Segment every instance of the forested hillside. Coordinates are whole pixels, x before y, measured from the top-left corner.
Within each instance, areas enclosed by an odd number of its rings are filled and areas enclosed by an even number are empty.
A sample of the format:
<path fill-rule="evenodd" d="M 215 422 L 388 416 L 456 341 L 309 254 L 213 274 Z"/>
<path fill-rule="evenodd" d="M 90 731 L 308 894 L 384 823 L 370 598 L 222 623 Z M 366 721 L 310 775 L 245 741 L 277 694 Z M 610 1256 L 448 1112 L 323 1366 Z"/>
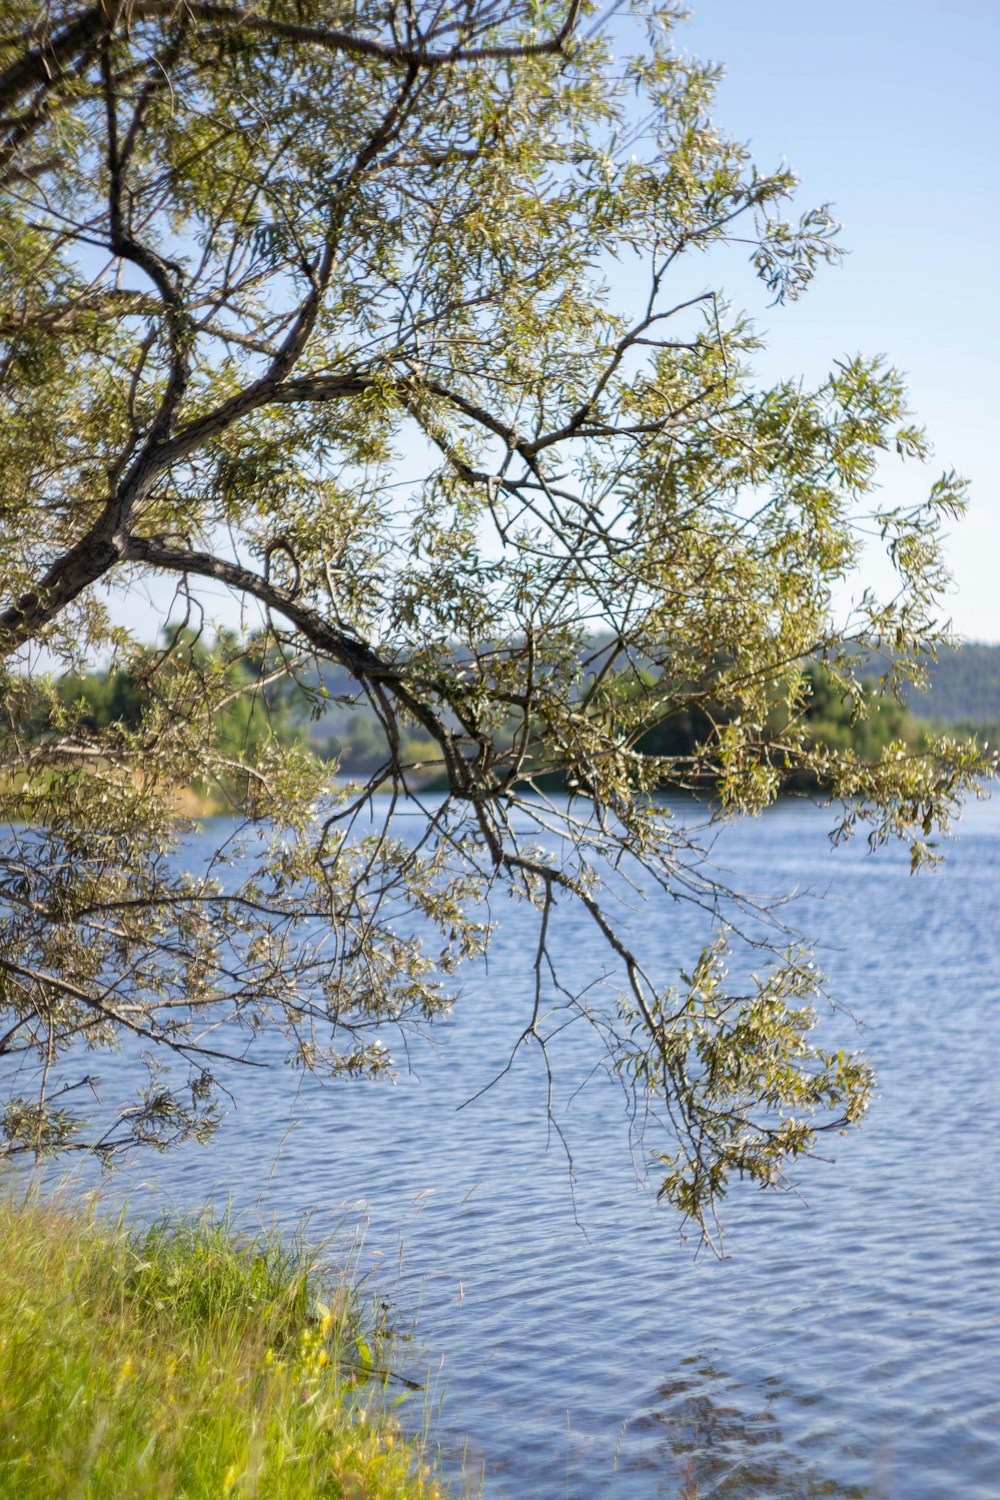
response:
<path fill-rule="evenodd" d="M 927 692 L 910 694 L 910 708 L 920 718 L 954 723 L 989 724 L 1000 723 L 1000 645 L 965 643 L 954 649 L 940 651 L 938 662 L 930 668 L 930 683 Z"/>

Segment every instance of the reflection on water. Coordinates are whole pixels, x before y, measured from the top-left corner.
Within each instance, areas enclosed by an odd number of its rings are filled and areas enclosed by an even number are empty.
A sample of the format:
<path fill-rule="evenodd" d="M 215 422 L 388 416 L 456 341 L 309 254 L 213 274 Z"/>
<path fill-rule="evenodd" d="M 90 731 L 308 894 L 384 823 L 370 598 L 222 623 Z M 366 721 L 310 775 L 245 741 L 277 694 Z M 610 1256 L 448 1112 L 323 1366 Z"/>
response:
<path fill-rule="evenodd" d="M 832 1496 L 840 1500 L 879 1500 L 879 1490 L 852 1484 L 846 1486 L 822 1474 L 820 1466 L 789 1449 L 774 1407 L 781 1401 L 795 1400 L 794 1392 L 786 1388 L 770 1390 L 762 1406 L 732 1378 L 708 1363 L 691 1357 L 685 1374 L 661 1383 L 652 1406 L 631 1425 L 648 1446 L 642 1456 L 620 1465 L 624 1469 L 647 1474 L 650 1495 L 687 1500 L 815 1500 Z"/>
<path fill-rule="evenodd" d="M 620 1089 L 594 1070 L 593 1038 L 573 1027 L 558 1038 L 556 1108 L 578 1166 L 575 1213 L 562 1152 L 545 1127 L 546 1078 L 540 1057 L 523 1050 L 500 1085 L 458 1110 L 504 1067 L 531 1005 L 533 941 L 516 906 L 504 912 L 488 970 L 468 974 L 462 1003 L 396 1085 L 301 1086 L 279 1065 L 232 1082 L 238 1109 L 208 1152 L 190 1148 L 133 1174 L 134 1188 L 154 1170 L 163 1201 L 193 1207 L 211 1196 L 291 1225 L 306 1214 L 316 1235 L 361 1217 L 375 1284 L 395 1289 L 404 1316 L 416 1315 L 446 1455 L 469 1454 L 468 1471 L 483 1470 L 485 1500 L 709 1500 L 787 1500 L 828 1495 L 853 1500 L 998 1500 L 1000 1467 L 997 1141 L 1000 1137 L 1000 949 L 996 907 L 1000 859 L 1000 802 L 971 808 L 943 871 L 911 880 L 903 853 L 868 858 L 860 845 L 830 853 L 824 815 L 805 805 L 780 807 L 760 822 L 725 830 L 716 852 L 745 890 L 827 890 L 802 902 L 801 926 L 822 936 L 820 960 L 833 988 L 866 1022 L 861 1038 L 880 1071 L 880 1093 L 864 1130 L 830 1144 L 835 1163 L 807 1169 L 804 1199 L 734 1192 L 728 1204 L 731 1259 L 698 1258 L 632 1177 Z M 689 959 L 701 936 L 697 912 L 650 903 L 641 916 L 665 970 Z M 561 963 L 584 983 L 604 962 L 586 926 L 563 912 Z M 115 1063 L 100 1060 L 108 1099 L 115 1098 Z"/>

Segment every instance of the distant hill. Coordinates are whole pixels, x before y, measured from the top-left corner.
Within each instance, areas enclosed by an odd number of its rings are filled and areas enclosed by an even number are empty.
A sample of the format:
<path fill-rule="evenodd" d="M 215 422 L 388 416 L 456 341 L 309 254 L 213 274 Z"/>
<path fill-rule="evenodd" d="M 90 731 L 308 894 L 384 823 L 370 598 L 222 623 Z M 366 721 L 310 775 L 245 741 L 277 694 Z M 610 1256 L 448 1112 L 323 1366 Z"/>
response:
<path fill-rule="evenodd" d="M 930 683 L 926 692 L 909 692 L 908 702 L 912 712 L 921 718 L 951 723 L 1000 724 L 1000 645 L 964 643 L 956 648 L 941 652 L 937 663 L 929 668 Z"/>

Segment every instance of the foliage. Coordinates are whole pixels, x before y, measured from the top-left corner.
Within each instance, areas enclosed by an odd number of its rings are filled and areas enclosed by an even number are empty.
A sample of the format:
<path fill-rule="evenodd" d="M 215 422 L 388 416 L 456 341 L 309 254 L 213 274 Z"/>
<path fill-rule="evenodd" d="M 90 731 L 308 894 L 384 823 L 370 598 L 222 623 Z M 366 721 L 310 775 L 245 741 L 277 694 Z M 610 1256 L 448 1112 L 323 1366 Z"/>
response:
<path fill-rule="evenodd" d="M 808 733 L 806 661 L 860 722 L 868 712 L 858 661 L 887 652 L 884 693 L 899 691 L 940 638 L 941 525 L 963 509 L 964 484 L 950 472 L 899 505 L 878 494 L 883 462 L 929 458 L 898 372 L 878 357 L 846 356 L 816 386 L 753 379 L 760 333 L 709 278 L 710 252 L 742 248 L 770 302 L 793 302 L 838 248 L 827 210 L 792 214 L 793 174 L 762 171 L 709 115 L 717 74 L 671 48 L 672 5 L 638 0 L 600 23 L 585 0 L 471 0 L 463 7 L 269 0 L 252 11 L 193 0 L 57 0 L 45 9 L 5 0 L 0 66 L 2 657 L 7 815 L 30 801 L 32 829 L 11 827 L 0 851 L 0 1053 L 11 1065 L 6 1152 L 158 1144 L 211 1126 L 214 1052 L 245 1058 L 257 1033 L 283 1033 L 293 1062 L 331 1073 L 384 1071 L 387 1033 L 445 1009 L 454 965 L 484 947 L 483 900 L 499 887 L 538 910 L 538 948 L 523 1041 L 547 1048 L 549 1004 L 576 1004 L 640 1094 L 650 1156 L 669 1158 L 664 1193 L 703 1225 L 734 1172 L 780 1182 L 781 1163 L 864 1112 L 868 1071 L 804 1041 L 818 985 L 775 927 L 772 978 L 725 996 L 708 948 L 681 1000 L 622 922 L 615 881 L 698 902 L 724 927 L 741 900 L 713 876 L 693 835 L 654 794 L 691 771 L 683 754 L 643 755 L 640 738 L 670 716 L 711 714 L 718 817 L 759 812 L 791 776 L 829 788 L 836 830 L 907 840 L 915 866 L 933 857 L 933 835 L 988 764 L 975 749 L 942 736 L 917 751 L 893 739 L 874 760 Z M 323 672 L 345 672 L 378 719 L 382 763 L 351 791 L 294 745 L 262 744 L 240 825 L 193 874 L 171 853 L 180 834 L 168 811 L 175 786 L 228 770 L 212 725 L 228 694 L 227 669 L 168 673 L 137 725 L 79 735 L 39 673 L 53 659 L 78 670 L 98 648 L 132 671 L 137 653 L 107 600 L 169 581 L 189 621 L 207 584 L 236 596 L 261 648 L 323 708 Z M 85 1127 L 78 1052 L 130 1035 L 181 1063 L 107 1129 Z M 608 996 L 565 995 L 551 945 L 559 905 L 581 906 L 608 947 Z M 405 839 L 391 815 L 413 783 L 407 730 L 431 746 L 446 792 Z M 874 534 L 896 572 L 884 601 L 860 582 L 865 544 Z M 61 732 L 39 747 L 24 732 L 40 706 Z M 533 796 L 530 780 L 559 775 L 570 800 Z"/>
<path fill-rule="evenodd" d="M 247 782 L 272 744 L 291 746 L 302 739 L 301 704 L 297 702 L 284 669 L 267 660 L 252 641 L 246 650 L 226 631 L 210 647 L 191 630 L 170 630 L 163 650 L 140 645 L 129 653 L 129 663 L 108 671 L 68 672 L 49 683 L 36 679 L 32 713 L 17 726 L 33 749 L 44 756 L 57 747 L 75 751 L 81 760 L 128 735 L 137 735 L 163 703 L 175 714 L 177 705 L 190 701 L 193 692 L 211 696 L 215 710 L 204 722 L 213 755 L 211 765 L 219 791 L 229 803 L 245 798 Z M 32 815 L 30 796 L 24 804 L 24 813 Z"/>
<path fill-rule="evenodd" d="M 779 684 L 765 728 L 771 747 L 767 757 L 777 774 L 781 791 L 817 791 L 823 788 L 817 765 L 794 765 L 784 748 L 790 736 L 797 736 L 814 758 L 831 752 L 848 753 L 864 764 L 876 764 L 894 744 L 911 753 L 920 750 L 923 732 L 918 721 L 895 696 L 879 692 L 872 680 L 862 679 L 850 698 L 841 688 L 834 674 L 811 662 L 796 677 L 794 685 Z M 728 722 L 726 704 L 710 702 L 691 710 L 672 713 L 639 736 L 635 746 L 643 753 L 660 759 L 686 790 L 712 790 L 724 774 L 722 755 Z"/>
<path fill-rule="evenodd" d="M 133 1232 L 35 1200 L 0 1199 L 0 1238 L 5 1270 L 0 1292 L 0 1480 L 4 1492 L 29 1499 L 72 1493 L 85 1497 L 183 1495 L 193 1500 L 258 1496 L 276 1500 L 322 1496 L 433 1497 L 441 1494 L 415 1442 L 401 1440 L 379 1388 L 390 1346 L 379 1323 L 372 1331 L 345 1280 L 324 1283 L 306 1249 L 288 1250 L 277 1238 L 243 1237 L 226 1221 L 163 1222 Z"/>
<path fill-rule="evenodd" d="M 217 676 L 227 695 L 213 716 L 213 727 L 219 751 L 230 758 L 243 757 L 253 765 L 271 737 L 287 744 L 298 738 L 291 720 L 287 675 L 271 663 L 254 659 L 253 642 L 249 653 L 239 648 L 231 634 L 225 633 L 209 647 L 190 632 L 174 631 L 163 652 L 141 647 L 131 668 L 62 676 L 55 684 L 57 699 L 66 710 L 80 709 L 74 732 L 87 731 L 97 735 L 115 725 L 130 731 L 138 730 L 158 699 L 158 679 L 178 673 L 198 675 L 203 683 Z"/>

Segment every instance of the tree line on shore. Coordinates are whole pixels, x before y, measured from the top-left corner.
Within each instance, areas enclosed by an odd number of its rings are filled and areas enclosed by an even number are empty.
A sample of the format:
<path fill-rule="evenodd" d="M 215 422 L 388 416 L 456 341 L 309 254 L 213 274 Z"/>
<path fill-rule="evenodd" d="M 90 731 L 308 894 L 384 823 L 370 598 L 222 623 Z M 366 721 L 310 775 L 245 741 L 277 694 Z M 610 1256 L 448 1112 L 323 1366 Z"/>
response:
<path fill-rule="evenodd" d="M 199 784 L 198 791 L 236 796 L 268 741 L 286 747 L 298 744 L 349 777 L 375 777 L 386 763 L 387 747 L 378 718 L 343 674 L 296 674 L 271 658 L 261 640 L 241 645 L 234 634 L 223 631 L 209 642 L 188 628 L 169 632 L 162 646 L 142 646 L 127 668 L 65 672 L 52 682 L 52 700 L 28 724 L 37 742 L 69 730 L 76 736 L 137 732 L 172 678 L 190 674 L 228 686 L 213 720 L 216 748 L 231 759 L 232 774 L 211 787 Z M 996 743 L 1000 735 L 1000 705 L 995 705 L 1000 647 L 966 645 L 947 651 L 930 670 L 928 690 L 911 695 L 913 707 L 879 688 L 876 663 L 853 699 L 817 660 L 795 665 L 799 688 L 791 697 L 777 692 L 768 726 L 773 746 L 769 759 L 782 772 L 781 739 L 795 717 L 813 748 L 850 753 L 866 764 L 874 761 L 892 744 L 906 751 L 920 751 L 929 728 L 950 720 L 961 733 Z M 669 708 L 644 728 L 631 726 L 631 740 L 640 752 L 664 761 L 664 785 L 709 794 L 721 773 L 717 761 L 730 714 L 707 694 L 702 702 Z M 416 769 L 416 780 L 426 786 L 443 779 L 434 744 L 418 725 L 404 724 L 400 732 L 402 757 Z M 821 790 L 822 778 L 814 770 L 788 769 L 781 786 L 786 792 Z M 537 779 L 546 788 L 564 785 L 565 776 L 538 768 Z M 623 674 L 620 691 L 624 701 L 636 694 Z M 651 673 L 642 672 L 643 691 L 655 684 Z M 940 715 L 926 712 L 940 705 L 952 711 Z M 983 719 L 968 711 L 979 705 Z M 525 765 L 526 780 L 535 768 Z"/>

